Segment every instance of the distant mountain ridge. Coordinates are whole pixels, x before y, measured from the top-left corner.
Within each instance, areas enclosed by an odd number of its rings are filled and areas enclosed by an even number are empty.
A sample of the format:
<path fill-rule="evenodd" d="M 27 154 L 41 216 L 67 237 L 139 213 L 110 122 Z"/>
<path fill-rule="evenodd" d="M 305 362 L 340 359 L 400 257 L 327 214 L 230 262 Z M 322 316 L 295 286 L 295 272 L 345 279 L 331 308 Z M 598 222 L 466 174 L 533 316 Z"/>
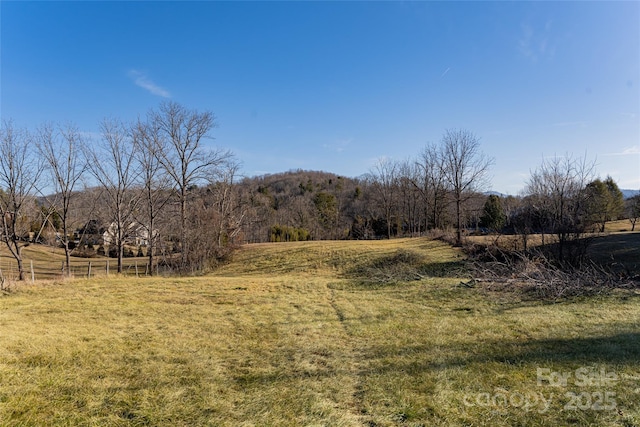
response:
<path fill-rule="evenodd" d="M 635 196 L 640 195 L 640 190 L 626 189 L 621 189 L 622 194 L 624 199 L 628 199 Z M 497 191 L 488 191 L 481 193 L 486 196 L 493 195 L 494 195 L 498 196 L 502 198 L 508 197 L 508 195 Z"/>
<path fill-rule="evenodd" d="M 622 189 L 621 189 L 624 199 L 627 199 L 635 196 L 640 195 L 640 190 Z"/>
<path fill-rule="evenodd" d="M 481 193 L 486 196 L 495 195 L 501 198 L 509 197 L 507 196 L 509 195 L 496 191 L 495 191 L 491 190 L 493 191 L 488 191 Z"/>

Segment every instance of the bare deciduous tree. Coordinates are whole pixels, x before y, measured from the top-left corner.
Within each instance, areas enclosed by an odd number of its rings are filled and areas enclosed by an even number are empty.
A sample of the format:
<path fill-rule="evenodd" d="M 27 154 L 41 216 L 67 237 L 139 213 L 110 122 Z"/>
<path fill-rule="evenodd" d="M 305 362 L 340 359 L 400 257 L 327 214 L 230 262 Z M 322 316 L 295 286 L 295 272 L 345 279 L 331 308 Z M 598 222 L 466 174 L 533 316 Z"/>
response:
<path fill-rule="evenodd" d="M 444 178 L 453 196 L 455 205 L 456 227 L 456 241 L 459 246 L 462 241 L 462 214 L 463 204 L 476 192 L 482 189 L 487 183 L 489 168 L 493 163 L 493 159 L 487 157 L 481 152 L 479 139 L 471 132 L 466 130 L 447 130 L 442 138 L 440 167 Z"/>
<path fill-rule="evenodd" d="M 11 121 L 3 121 L 0 130 L 0 189 L 4 188 L 0 193 L 0 213 L 2 225 L 0 232 L 2 239 L 17 263 L 19 280 L 24 280 L 25 276 L 22 255 L 22 249 L 28 242 L 28 224 L 24 224 L 25 211 L 30 202 L 33 202 L 39 181 L 44 168 L 39 156 L 29 150 L 31 143 L 31 137 L 26 130 L 15 129 Z"/>
<path fill-rule="evenodd" d="M 188 209 L 189 191 L 198 184 L 215 182 L 220 169 L 226 164 L 231 157 L 231 152 L 220 149 L 207 149 L 204 144 L 204 139 L 210 137 L 210 132 L 216 125 L 214 114 L 207 111 L 201 113 L 197 111 L 188 109 L 174 102 L 165 102 L 160 105 L 159 110 L 151 113 L 154 125 L 159 131 L 162 143 L 161 148 L 158 152 L 158 158 L 164 169 L 171 178 L 176 191 L 180 206 L 180 232 L 181 254 L 181 268 L 186 269 L 188 265 L 189 242 L 188 235 Z"/>
<path fill-rule="evenodd" d="M 396 196 L 397 184 L 398 166 L 395 161 L 381 157 L 368 174 L 371 186 L 376 196 L 374 196 L 383 212 L 387 228 L 387 237 L 391 239 L 393 214 L 397 204 L 397 194 Z"/>
<path fill-rule="evenodd" d="M 218 219 L 215 224 L 215 228 L 217 232 L 217 240 L 218 250 L 222 250 L 227 244 L 231 244 L 241 230 L 245 215 L 244 207 L 239 198 L 234 184 L 241 164 L 229 158 L 224 167 L 220 169 L 219 177 L 216 183 L 213 187 L 213 192 L 214 206 L 216 206 L 218 214 Z"/>
<path fill-rule="evenodd" d="M 555 157 L 543 160 L 542 164 L 533 172 L 526 185 L 525 194 L 529 196 L 528 201 L 533 204 L 537 213 L 543 235 L 547 233 L 555 234 L 557 241 L 557 256 L 560 261 L 568 260 L 575 261 L 583 254 L 579 253 L 567 253 L 569 243 L 578 241 L 585 231 L 586 195 L 585 188 L 588 182 L 593 180 L 595 168 L 595 162 L 588 162 L 586 157 L 576 158 L 570 155 Z M 582 248 L 578 248 L 582 253 Z"/>
<path fill-rule="evenodd" d="M 631 231 L 635 231 L 635 227 L 639 217 L 640 217 L 640 194 L 632 197 L 625 201 L 625 213 L 628 219 L 632 226 Z"/>
<path fill-rule="evenodd" d="M 398 205 L 399 217 L 397 223 L 402 232 L 414 236 L 419 235 L 421 227 L 425 222 L 423 219 L 424 210 L 421 204 L 423 201 L 418 187 L 414 184 L 418 179 L 421 174 L 416 162 L 408 159 L 399 163 L 398 170 L 398 184 L 399 206 Z"/>
<path fill-rule="evenodd" d="M 136 146 L 136 157 L 140 171 L 140 180 L 142 184 L 143 199 L 141 212 L 136 214 L 137 221 L 143 225 L 148 237 L 147 253 L 149 274 L 153 274 L 155 253 L 160 235 L 158 228 L 158 221 L 165 207 L 172 197 L 170 176 L 163 171 L 158 154 L 161 149 L 159 130 L 152 121 L 144 122 L 139 120 L 132 126 L 132 134 L 133 142 Z"/>
<path fill-rule="evenodd" d="M 425 147 L 419 157 L 417 164 L 421 173 L 416 178 L 414 184 L 419 191 L 423 202 L 423 208 L 425 211 L 425 230 L 431 228 L 438 228 L 442 226 L 442 222 L 441 218 L 447 201 L 446 187 L 444 181 L 444 175 L 442 174 L 441 159 L 437 146 L 430 144 Z"/>
<path fill-rule="evenodd" d="M 95 148 L 86 150 L 88 168 L 100 184 L 107 200 L 107 208 L 112 223 L 109 228 L 113 225 L 113 241 L 108 243 L 116 245 L 117 253 L 117 269 L 118 273 L 122 272 L 122 261 L 127 234 L 132 227 L 133 219 L 133 214 L 139 202 L 139 194 L 133 190 L 140 174 L 136 161 L 136 146 L 128 134 L 128 130 L 121 121 L 113 119 L 106 119 L 101 123 L 102 141 Z"/>
<path fill-rule="evenodd" d="M 70 124 L 57 130 L 50 124 L 44 124 L 37 131 L 37 147 L 46 164 L 53 185 L 54 195 L 59 201 L 52 203 L 61 221 L 62 234 L 60 240 L 65 251 L 66 274 L 71 275 L 70 262 L 70 243 L 72 236 L 70 225 L 71 201 L 77 185 L 86 169 L 86 163 L 81 155 L 84 150 L 84 140 L 76 126 Z M 59 209 L 56 205 L 60 204 Z"/>

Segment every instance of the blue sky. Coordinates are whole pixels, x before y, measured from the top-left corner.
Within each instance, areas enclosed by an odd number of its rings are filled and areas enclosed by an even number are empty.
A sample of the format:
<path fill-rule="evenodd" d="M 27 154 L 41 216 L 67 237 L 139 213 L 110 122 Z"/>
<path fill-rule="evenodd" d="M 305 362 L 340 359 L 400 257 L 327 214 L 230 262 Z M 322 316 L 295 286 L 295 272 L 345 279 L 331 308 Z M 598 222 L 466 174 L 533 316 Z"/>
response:
<path fill-rule="evenodd" d="M 379 157 L 402 160 L 417 155 L 426 143 L 437 142 L 447 128 L 466 128 L 479 136 L 484 153 L 495 158 L 491 189 L 517 195 L 530 173 L 546 157 L 571 153 L 597 160 L 600 176 L 611 175 L 622 188 L 640 189 L 640 2 L 142 2 L 23 2 L 1 1 L 0 104 L 2 119 L 12 118 L 16 125 L 32 128 L 45 121 L 73 122 L 89 135 L 97 135 L 100 120 L 114 116 L 129 122 L 168 98 L 193 109 L 213 111 L 219 120 L 212 144 L 232 150 L 243 164 L 244 175 L 282 172 L 291 169 L 323 170 L 354 177 L 366 173 Z"/>

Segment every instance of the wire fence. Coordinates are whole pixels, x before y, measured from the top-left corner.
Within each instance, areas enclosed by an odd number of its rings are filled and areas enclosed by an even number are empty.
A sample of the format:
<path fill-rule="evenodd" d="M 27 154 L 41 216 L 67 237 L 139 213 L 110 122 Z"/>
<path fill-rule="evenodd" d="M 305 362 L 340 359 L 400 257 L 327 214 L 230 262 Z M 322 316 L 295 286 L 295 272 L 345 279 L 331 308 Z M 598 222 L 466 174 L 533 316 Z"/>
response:
<path fill-rule="evenodd" d="M 144 258 L 127 258 L 123 259 L 122 273 L 117 273 L 117 259 L 101 258 L 80 259 L 72 258 L 70 265 L 70 276 L 79 278 L 104 277 L 118 274 L 133 277 L 142 277 L 152 275 L 168 275 L 172 271 L 170 267 L 154 264 L 153 272 L 149 271 L 148 260 Z M 28 281 L 47 280 L 52 280 L 68 276 L 66 266 L 64 261 L 53 262 L 49 260 L 23 259 L 24 279 Z M 5 256 L 0 256 L 0 278 L 9 281 L 17 280 L 19 275 L 16 260 Z"/>

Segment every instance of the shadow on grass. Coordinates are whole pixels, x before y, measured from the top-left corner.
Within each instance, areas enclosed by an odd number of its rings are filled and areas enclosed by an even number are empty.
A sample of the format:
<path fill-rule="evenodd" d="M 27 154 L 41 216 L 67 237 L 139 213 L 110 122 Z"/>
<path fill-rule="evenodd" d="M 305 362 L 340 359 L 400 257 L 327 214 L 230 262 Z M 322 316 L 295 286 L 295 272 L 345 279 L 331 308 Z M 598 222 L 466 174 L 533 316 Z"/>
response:
<path fill-rule="evenodd" d="M 534 340 L 522 342 L 506 341 L 485 341 L 479 349 L 468 344 L 457 343 L 447 346 L 440 346 L 438 350 L 456 354 L 469 352 L 469 356 L 454 356 L 447 360 L 434 362 L 429 355 L 433 353 L 434 347 L 426 345 L 409 346 L 399 349 L 385 346 L 370 348 L 371 359 L 384 358 L 386 362 L 384 366 L 373 367 L 371 373 L 379 374 L 397 371 L 402 372 L 417 373 L 481 363 L 501 363 L 511 366 L 526 363 L 536 363 L 547 364 L 552 362 L 567 364 L 634 364 L 640 362 L 640 333 L 630 332 L 600 337 Z M 388 363 L 389 358 L 402 357 L 414 356 L 412 361 L 401 361 Z M 419 357 L 422 353 L 426 357 Z"/>
<path fill-rule="evenodd" d="M 439 262 L 428 262 L 422 254 L 412 251 L 401 249 L 392 254 L 382 256 L 349 267 L 344 270 L 344 277 L 353 280 L 355 287 L 363 287 L 368 288 L 414 281 L 430 277 L 461 277 L 464 273 L 464 264 L 458 260 Z"/>
<path fill-rule="evenodd" d="M 507 367 L 538 363 L 542 366 L 548 366 L 551 362 L 562 365 L 625 364 L 636 364 L 640 362 L 640 332 L 628 332 L 609 336 L 581 338 L 565 338 L 523 341 L 485 341 L 478 346 L 472 343 L 455 343 L 437 346 L 424 344 L 419 345 L 393 346 L 375 346 L 363 349 L 365 358 L 372 364 L 359 372 L 361 376 L 399 373 L 415 375 L 471 365 L 490 363 L 503 364 Z M 313 377 L 318 378 L 333 376 L 337 371 L 328 366 L 322 368 L 309 371 L 303 369 L 291 370 L 287 367 L 276 372 L 264 373 L 247 372 L 234 376 L 235 383 L 241 387 Z M 442 358 L 442 352 L 450 353 L 451 357 Z"/>
<path fill-rule="evenodd" d="M 640 274 L 640 233 L 634 232 L 632 233 L 617 233 L 593 238 L 587 252 L 588 257 L 600 264 L 610 266 L 614 271 L 619 270 L 630 273 L 636 274 Z"/>
<path fill-rule="evenodd" d="M 631 275 L 640 275 L 640 232 L 619 232 L 621 233 L 585 235 L 578 239 L 565 242 L 562 251 L 557 241 L 536 247 L 539 252 L 553 260 L 560 260 L 571 263 L 586 261 L 592 261 L 597 264 L 610 269 L 615 272 L 624 273 Z"/>

